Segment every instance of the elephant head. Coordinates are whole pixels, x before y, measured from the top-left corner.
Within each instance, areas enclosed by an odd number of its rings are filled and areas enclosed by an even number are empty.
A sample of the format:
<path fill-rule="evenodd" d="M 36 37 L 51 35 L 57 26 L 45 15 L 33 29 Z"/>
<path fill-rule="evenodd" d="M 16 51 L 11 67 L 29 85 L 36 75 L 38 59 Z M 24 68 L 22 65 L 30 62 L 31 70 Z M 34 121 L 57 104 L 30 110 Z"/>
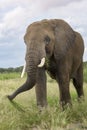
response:
<path fill-rule="evenodd" d="M 26 61 L 26 66 L 27 64 L 28 65 L 28 61 L 29 58 L 30 60 L 33 59 L 34 65 L 38 66 L 42 60 L 44 58 L 52 56 L 54 45 L 55 39 L 52 28 L 50 27 L 46 27 L 49 25 L 44 25 L 39 22 L 35 23 L 34 23 L 28 27 L 27 31 L 24 37 L 24 40 L 26 44 L 27 50 L 26 55 L 26 59 L 25 57 Z M 28 70 L 28 67 L 29 66 L 27 66 L 27 68 Z"/>
<path fill-rule="evenodd" d="M 54 55 L 55 57 L 59 58 L 65 54 L 68 48 L 71 48 L 69 47 L 73 45 L 72 44 L 75 38 L 75 35 L 73 31 L 69 25 L 62 20 L 58 20 L 54 19 L 56 20 L 43 20 L 39 22 L 36 22 L 28 26 L 26 33 L 24 37 L 24 41 L 26 45 L 26 58 L 25 56 L 26 64 L 26 72 L 29 72 L 31 77 L 31 73 L 33 73 L 32 75 L 36 76 L 36 71 L 38 67 L 43 67 L 45 65 L 46 59 L 48 59 Z"/>

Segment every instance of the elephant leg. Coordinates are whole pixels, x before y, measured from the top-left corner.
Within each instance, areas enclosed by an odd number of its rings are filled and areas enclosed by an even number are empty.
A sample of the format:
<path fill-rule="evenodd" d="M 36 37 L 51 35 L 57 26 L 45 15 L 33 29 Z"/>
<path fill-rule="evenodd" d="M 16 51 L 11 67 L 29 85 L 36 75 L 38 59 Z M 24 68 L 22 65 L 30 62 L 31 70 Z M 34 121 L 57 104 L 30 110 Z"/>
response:
<path fill-rule="evenodd" d="M 83 97 L 84 97 L 83 86 L 83 68 L 82 63 L 76 73 L 75 78 L 73 78 L 73 82 L 74 86 L 76 89 L 78 96 L 78 98 Z"/>
<path fill-rule="evenodd" d="M 28 77 L 25 83 L 20 87 L 12 94 L 7 96 L 9 100 L 13 100 L 17 95 L 28 90 L 29 90 L 35 85 L 35 81 L 34 80 L 30 80 L 29 77 Z"/>
<path fill-rule="evenodd" d="M 64 70 L 62 74 L 62 70 L 59 74 L 58 72 L 57 79 L 58 84 L 59 82 L 59 90 L 60 94 L 59 92 L 60 96 L 60 104 L 62 107 L 63 109 L 64 107 L 64 106 L 68 104 L 71 105 L 71 98 L 69 88 L 69 77 L 68 73 L 64 73 Z"/>
<path fill-rule="evenodd" d="M 40 107 L 46 107 L 47 105 L 47 94 L 46 81 L 46 76 L 44 68 L 39 68 L 37 74 L 37 78 L 35 90 L 36 92 L 37 106 Z"/>

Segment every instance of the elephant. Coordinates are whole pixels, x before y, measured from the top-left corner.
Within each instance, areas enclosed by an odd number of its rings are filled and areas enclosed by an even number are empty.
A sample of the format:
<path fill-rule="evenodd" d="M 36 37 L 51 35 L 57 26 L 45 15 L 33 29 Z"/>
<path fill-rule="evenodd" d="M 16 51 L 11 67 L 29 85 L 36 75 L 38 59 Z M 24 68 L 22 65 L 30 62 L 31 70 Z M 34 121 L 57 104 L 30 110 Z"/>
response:
<path fill-rule="evenodd" d="M 37 102 L 37 106 L 44 107 L 48 106 L 47 105 L 47 80 L 46 71 L 50 76 L 51 78 L 55 80 L 58 84 L 59 88 L 59 102 L 62 107 L 66 106 L 68 104 L 72 104 L 69 87 L 70 80 L 72 79 L 75 88 L 79 99 L 84 96 L 83 85 L 83 60 L 84 46 L 84 42 L 82 37 L 81 34 L 73 30 L 71 26 L 64 20 L 60 19 L 45 19 L 43 20 L 34 22 L 27 27 L 26 32 L 24 36 L 24 41 L 26 45 L 26 54 L 25 59 L 26 63 L 26 67 L 27 78 L 24 84 L 17 89 L 13 94 L 9 95 L 8 96 L 8 100 L 12 100 L 19 94 L 26 91 L 32 89 L 34 85 L 35 86 L 36 98 Z"/>

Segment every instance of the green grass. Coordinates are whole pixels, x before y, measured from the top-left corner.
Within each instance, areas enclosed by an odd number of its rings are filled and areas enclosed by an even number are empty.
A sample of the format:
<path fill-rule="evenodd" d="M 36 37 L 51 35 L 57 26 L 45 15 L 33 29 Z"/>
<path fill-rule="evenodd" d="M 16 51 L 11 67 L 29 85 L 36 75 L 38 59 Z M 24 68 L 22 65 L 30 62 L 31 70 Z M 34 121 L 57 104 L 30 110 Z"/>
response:
<path fill-rule="evenodd" d="M 8 72 L 4 73 L 0 73 L 0 80 L 12 79 L 19 78 L 21 77 L 21 73 L 15 72 L 11 73 L 13 72 L 9 73 L 11 72 L 8 73 Z"/>
<path fill-rule="evenodd" d="M 85 67 L 83 71 L 84 76 L 84 80 L 87 84 L 87 67 Z"/>
<path fill-rule="evenodd" d="M 42 112 L 39 111 L 36 105 L 35 88 L 31 89 L 31 90 L 21 94 L 17 96 L 13 102 L 11 102 L 7 99 L 6 95 L 9 94 L 19 87 L 20 85 L 24 83 L 25 79 L 25 78 L 22 79 L 17 77 L 13 79 L 8 79 L 0 80 L 0 130 L 86 130 L 87 128 L 87 83 L 84 83 L 85 101 L 81 103 L 78 103 L 77 98 L 76 92 L 71 82 L 70 89 L 70 90 L 72 98 L 73 107 L 72 108 L 68 108 L 64 111 L 62 111 L 59 105 L 59 94 L 58 87 L 55 81 L 52 81 L 49 77 L 48 80 L 48 84 L 47 82 L 48 88 L 48 106 L 47 108 L 42 110 Z"/>

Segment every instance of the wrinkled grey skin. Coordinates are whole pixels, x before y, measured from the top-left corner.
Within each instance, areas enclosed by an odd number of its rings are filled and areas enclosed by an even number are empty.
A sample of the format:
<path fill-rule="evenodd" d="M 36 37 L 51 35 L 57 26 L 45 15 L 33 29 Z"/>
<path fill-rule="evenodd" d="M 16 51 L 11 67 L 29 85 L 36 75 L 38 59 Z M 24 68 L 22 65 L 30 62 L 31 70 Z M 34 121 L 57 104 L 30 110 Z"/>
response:
<path fill-rule="evenodd" d="M 29 26 L 28 27 L 26 33 L 24 37 L 24 42 L 25 40 L 27 50 L 26 51 L 26 58 L 25 56 L 26 63 L 27 81 L 20 87 L 11 95 L 8 96 L 9 99 L 12 100 L 20 93 L 29 90 L 35 85 L 36 85 L 36 91 L 37 105 L 43 107 L 47 105 L 47 97 L 46 80 L 46 76 L 45 72 L 47 71 L 52 78 L 56 80 L 59 85 L 60 97 L 60 104 L 63 106 L 68 103 L 72 104 L 71 103 L 71 98 L 69 90 L 69 85 L 70 79 L 72 79 L 79 98 L 83 96 L 84 96 L 83 89 L 83 59 L 84 45 L 83 40 L 80 34 L 79 33 L 74 31 L 65 21 L 56 19 L 51 19 L 53 20 L 44 20 L 37 22 L 33 23 Z M 47 61 L 43 67 L 39 68 L 38 65 L 43 57 L 45 57 Z"/>

